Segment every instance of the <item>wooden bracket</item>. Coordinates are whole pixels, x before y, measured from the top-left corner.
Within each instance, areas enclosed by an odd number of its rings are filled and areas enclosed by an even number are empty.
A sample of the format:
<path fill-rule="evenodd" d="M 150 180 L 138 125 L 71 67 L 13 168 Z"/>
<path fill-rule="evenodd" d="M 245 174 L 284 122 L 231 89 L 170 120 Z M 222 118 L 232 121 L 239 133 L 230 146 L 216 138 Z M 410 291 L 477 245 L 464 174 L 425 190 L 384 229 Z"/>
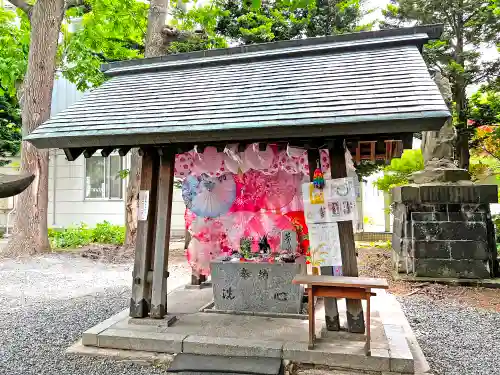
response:
<path fill-rule="evenodd" d="M 106 147 L 101 150 L 101 154 L 103 157 L 107 157 L 114 151 L 114 147 Z"/>
<path fill-rule="evenodd" d="M 68 161 L 75 161 L 84 151 L 84 149 L 82 148 L 73 148 L 69 149 L 64 149 L 64 152 Z"/>
<path fill-rule="evenodd" d="M 93 147 L 95 148 L 86 148 L 84 152 L 83 153 L 84 157 L 88 159 L 88 158 L 92 157 L 92 156 L 97 150 L 97 148 Z"/>
<path fill-rule="evenodd" d="M 124 146 L 126 147 L 121 147 L 118 152 L 119 155 L 123 157 L 127 155 L 126 154 L 130 151 L 131 147 L 129 146 Z"/>

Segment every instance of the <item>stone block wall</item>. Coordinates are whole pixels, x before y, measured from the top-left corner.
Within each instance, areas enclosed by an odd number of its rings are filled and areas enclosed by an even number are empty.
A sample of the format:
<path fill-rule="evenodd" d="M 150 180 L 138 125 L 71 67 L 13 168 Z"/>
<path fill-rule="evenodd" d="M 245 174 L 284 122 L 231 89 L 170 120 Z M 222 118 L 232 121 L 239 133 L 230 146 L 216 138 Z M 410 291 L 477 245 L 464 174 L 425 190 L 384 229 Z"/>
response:
<path fill-rule="evenodd" d="M 444 278 L 488 278 L 493 277 L 498 268 L 495 235 L 489 204 L 497 201 L 497 185 L 436 185 L 434 186 L 403 186 L 393 190 L 394 199 L 393 208 L 394 220 L 392 244 L 394 265 L 397 271 L 419 277 Z"/>

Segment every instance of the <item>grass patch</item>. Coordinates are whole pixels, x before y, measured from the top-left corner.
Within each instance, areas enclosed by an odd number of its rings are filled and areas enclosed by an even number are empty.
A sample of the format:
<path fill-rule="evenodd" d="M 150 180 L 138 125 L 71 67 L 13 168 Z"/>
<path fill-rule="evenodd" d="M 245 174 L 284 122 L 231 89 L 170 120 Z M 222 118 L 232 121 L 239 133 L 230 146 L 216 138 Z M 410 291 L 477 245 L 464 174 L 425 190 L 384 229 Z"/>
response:
<path fill-rule="evenodd" d="M 61 230 L 50 228 L 48 232 L 50 242 L 52 249 L 62 249 L 77 248 L 89 245 L 95 243 L 102 244 L 123 245 L 125 240 L 125 226 L 114 225 L 106 221 L 102 223 L 98 223 L 95 228 L 91 228 L 87 225 L 83 223 L 78 226 L 68 227 Z"/>

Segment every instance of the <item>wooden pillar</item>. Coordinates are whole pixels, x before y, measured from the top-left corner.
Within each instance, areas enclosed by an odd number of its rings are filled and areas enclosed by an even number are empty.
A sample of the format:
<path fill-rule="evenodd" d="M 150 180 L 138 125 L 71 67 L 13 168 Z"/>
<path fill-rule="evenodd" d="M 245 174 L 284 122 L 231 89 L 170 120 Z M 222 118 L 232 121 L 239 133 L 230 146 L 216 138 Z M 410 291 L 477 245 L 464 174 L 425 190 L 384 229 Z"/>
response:
<path fill-rule="evenodd" d="M 130 303 L 130 316 L 137 318 L 147 317 L 150 309 L 151 301 L 151 284 L 148 280 L 148 274 L 150 270 L 153 249 L 156 209 L 158 162 L 159 156 L 155 150 L 146 150 L 143 154 L 142 158 L 141 177 L 139 197 L 139 203 L 137 231 L 135 255 L 133 275 L 132 296 Z"/>
<path fill-rule="evenodd" d="M 338 223 L 340 246 L 341 246 L 342 268 L 343 275 L 357 277 L 358 273 L 356 254 L 352 221 L 343 221 Z M 364 318 L 361 300 L 346 299 L 348 328 L 349 332 L 360 333 L 364 333 L 365 329 Z M 347 177 L 346 163 L 345 158 L 345 151 L 342 140 L 338 140 L 329 150 L 331 170 L 332 179 Z"/>
<path fill-rule="evenodd" d="M 171 149 L 164 149 L 160 158 L 160 162 L 157 187 L 158 185 L 157 203 L 155 245 L 153 266 L 152 287 L 151 308 L 150 317 L 155 318 L 162 319 L 167 312 L 167 292 L 168 262 L 171 222 L 173 191 L 175 152 Z"/>
<path fill-rule="evenodd" d="M 332 331 L 337 331 L 340 329 L 339 314 L 338 310 L 337 301 L 335 298 L 324 298 L 325 312 L 325 318 L 327 330 Z M 318 149 L 309 149 L 308 152 L 308 156 L 309 170 L 311 181 L 312 183 L 314 172 L 317 166 L 317 161 L 320 160 L 320 154 Z M 329 266 L 321 267 L 321 275 L 333 275 L 333 267 Z M 315 269 L 313 266 L 313 272 Z"/>

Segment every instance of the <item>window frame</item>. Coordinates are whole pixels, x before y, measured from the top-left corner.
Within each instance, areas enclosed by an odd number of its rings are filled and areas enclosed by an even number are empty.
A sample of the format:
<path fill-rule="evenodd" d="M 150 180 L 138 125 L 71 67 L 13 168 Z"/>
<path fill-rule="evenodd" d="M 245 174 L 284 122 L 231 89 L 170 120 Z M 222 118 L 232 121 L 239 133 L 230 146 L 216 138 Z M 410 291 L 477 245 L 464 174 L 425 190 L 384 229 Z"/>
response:
<path fill-rule="evenodd" d="M 124 201 L 126 188 L 128 178 L 122 179 L 121 184 L 121 198 L 111 197 L 103 197 L 95 198 L 87 197 L 87 165 L 88 159 L 84 157 L 83 184 L 83 201 L 91 201 L 120 202 Z M 108 185 L 107 172 L 110 167 L 111 160 L 110 157 L 113 156 L 119 156 L 121 166 L 121 170 L 126 169 L 127 161 L 127 157 L 122 157 L 116 152 L 111 153 L 108 157 L 104 157 L 100 155 L 100 149 L 91 157 L 102 157 L 104 160 L 104 169 L 103 173 L 104 177 L 104 190 L 103 195 L 105 195 L 107 190 L 109 191 L 108 195 L 110 194 L 110 190 Z"/>

